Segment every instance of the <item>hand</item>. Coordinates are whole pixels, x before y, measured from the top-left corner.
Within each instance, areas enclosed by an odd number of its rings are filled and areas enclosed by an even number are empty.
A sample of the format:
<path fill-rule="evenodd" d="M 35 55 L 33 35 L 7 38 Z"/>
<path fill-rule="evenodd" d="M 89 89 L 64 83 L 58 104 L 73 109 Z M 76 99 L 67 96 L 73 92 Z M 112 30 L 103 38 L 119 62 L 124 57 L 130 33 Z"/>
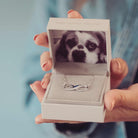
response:
<path fill-rule="evenodd" d="M 118 111 L 121 105 L 122 107 L 122 104 L 116 104 L 117 98 L 116 98 L 120 93 L 121 92 L 126 90 L 112 90 L 108 92 L 107 92 L 105 96 L 105 107 L 106 107 L 108 111 L 106 115 L 105 120 L 106 122 L 113 121 L 120 121 L 120 119 L 116 117 L 118 116 L 119 118 L 120 112 L 122 113 L 122 117 L 125 116 L 121 111 L 121 109 L 119 113 L 117 110 L 118 108 Z M 125 61 L 119 58 L 118 58 L 111 60 L 111 86 L 112 88 L 116 88 L 121 82 L 126 75 L 128 71 L 128 69 L 127 65 Z M 50 80 L 50 78 L 51 74 L 47 74 L 43 77 L 42 81 L 37 81 L 30 85 L 30 86 L 35 93 L 39 100 L 41 102 L 43 98 L 44 94 Z M 52 61 L 49 55 L 49 52 L 44 52 L 41 56 L 40 58 L 40 62 L 42 70 L 45 71 L 49 71 L 52 67 Z M 36 44 L 41 46 L 48 47 L 48 40 L 46 32 L 39 34 L 34 37 L 34 40 Z M 42 119 L 42 117 L 40 113 L 35 119 L 36 124 L 45 123 L 80 123 L 82 122 L 68 121 L 52 120 Z M 82 17 L 78 12 L 71 10 L 68 13 L 68 18 L 82 18 Z M 112 100 L 114 101 L 112 104 Z M 135 94 L 134 97 L 136 97 Z M 115 108 L 116 107 L 117 107 L 117 109 Z M 115 96 L 115 100 L 114 98 Z M 113 113 L 114 111 L 114 115 Z"/>
<path fill-rule="evenodd" d="M 107 110 L 105 120 L 105 122 L 109 122 L 126 121 L 138 121 L 138 83 L 131 86 L 127 89 L 121 90 L 117 89 L 113 89 L 106 93 L 104 98 L 105 106 Z"/>

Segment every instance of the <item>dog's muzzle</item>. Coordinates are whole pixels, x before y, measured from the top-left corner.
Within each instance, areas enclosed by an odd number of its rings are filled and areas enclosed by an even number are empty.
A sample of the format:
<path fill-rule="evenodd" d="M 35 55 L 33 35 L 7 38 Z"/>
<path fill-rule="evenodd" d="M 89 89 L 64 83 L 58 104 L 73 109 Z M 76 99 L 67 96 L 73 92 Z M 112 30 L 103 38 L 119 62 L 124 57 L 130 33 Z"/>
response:
<path fill-rule="evenodd" d="M 74 50 L 72 53 L 72 57 L 74 62 L 85 62 L 86 55 L 84 51 L 80 50 Z"/>

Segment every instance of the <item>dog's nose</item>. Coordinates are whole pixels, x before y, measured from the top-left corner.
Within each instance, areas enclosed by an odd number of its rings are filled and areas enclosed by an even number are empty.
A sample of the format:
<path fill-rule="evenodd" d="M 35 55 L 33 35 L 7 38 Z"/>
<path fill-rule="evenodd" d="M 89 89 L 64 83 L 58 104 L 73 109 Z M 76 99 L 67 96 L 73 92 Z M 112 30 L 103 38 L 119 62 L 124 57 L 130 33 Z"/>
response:
<path fill-rule="evenodd" d="M 85 48 L 81 45 L 78 45 L 79 50 L 80 49 L 81 49 Z"/>
<path fill-rule="evenodd" d="M 78 62 L 85 62 L 86 54 L 83 50 L 74 50 L 72 53 L 72 55 L 73 61 Z"/>

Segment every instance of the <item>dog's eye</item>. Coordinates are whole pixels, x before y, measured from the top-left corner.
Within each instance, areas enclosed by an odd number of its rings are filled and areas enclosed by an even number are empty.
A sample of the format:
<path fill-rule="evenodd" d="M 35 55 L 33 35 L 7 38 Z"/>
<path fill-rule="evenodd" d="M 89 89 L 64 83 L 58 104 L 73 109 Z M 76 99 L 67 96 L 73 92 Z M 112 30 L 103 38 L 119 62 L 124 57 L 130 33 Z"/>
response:
<path fill-rule="evenodd" d="M 73 39 L 71 39 L 67 40 L 67 43 L 70 48 L 73 48 L 77 43 L 74 37 Z"/>
<path fill-rule="evenodd" d="M 88 49 L 90 51 L 92 51 L 96 49 L 97 47 L 97 45 L 96 44 L 89 41 L 86 43 L 87 50 Z"/>

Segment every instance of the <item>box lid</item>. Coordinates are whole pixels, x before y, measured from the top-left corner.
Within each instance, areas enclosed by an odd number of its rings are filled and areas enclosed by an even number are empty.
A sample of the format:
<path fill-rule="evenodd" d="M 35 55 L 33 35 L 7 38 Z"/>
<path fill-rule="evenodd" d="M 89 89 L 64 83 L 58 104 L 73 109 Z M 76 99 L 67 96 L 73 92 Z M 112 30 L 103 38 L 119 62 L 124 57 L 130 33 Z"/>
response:
<path fill-rule="evenodd" d="M 108 73 L 106 72 L 110 73 L 110 69 L 111 51 L 110 30 L 110 24 L 109 20 L 93 19 L 79 19 L 59 18 L 50 18 L 47 28 L 49 43 L 50 50 L 50 54 L 52 58 L 53 62 L 53 67 L 52 71 L 53 73 L 62 74 L 73 74 L 80 75 L 96 74 L 100 75 Z M 61 61 L 57 60 L 56 52 L 58 51 L 59 45 L 59 43 L 63 40 L 61 40 L 64 36 L 65 33 L 68 34 L 71 32 L 75 33 L 74 38 L 77 34 L 79 38 L 80 34 L 85 33 L 82 37 L 81 35 L 81 39 L 78 40 L 81 45 L 81 42 L 79 41 L 83 41 L 83 37 L 85 40 L 88 39 L 90 39 L 94 41 L 98 43 L 102 40 L 98 40 L 99 35 L 100 35 L 104 38 L 105 44 L 105 51 L 99 51 L 102 53 L 100 54 L 97 52 L 97 58 L 99 58 L 101 61 L 103 57 L 105 61 L 101 62 L 96 62 L 92 61 L 88 59 L 88 62 L 77 62 L 70 60 L 68 60 L 72 62 L 69 62 L 66 60 Z M 85 38 L 85 34 L 88 33 L 93 35 L 92 39 L 87 36 L 86 34 L 86 38 Z M 91 54 L 88 53 L 88 48 L 87 51 L 88 56 L 89 54 L 89 58 L 91 58 Z M 61 57 L 66 54 L 66 51 L 65 51 Z M 72 37 L 72 35 L 68 36 L 71 37 Z M 98 57 L 98 56 L 100 55 L 100 57 Z M 69 58 L 69 56 L 66 57 Z M 94 38 L 95 36 L 95 40 Z"/>

